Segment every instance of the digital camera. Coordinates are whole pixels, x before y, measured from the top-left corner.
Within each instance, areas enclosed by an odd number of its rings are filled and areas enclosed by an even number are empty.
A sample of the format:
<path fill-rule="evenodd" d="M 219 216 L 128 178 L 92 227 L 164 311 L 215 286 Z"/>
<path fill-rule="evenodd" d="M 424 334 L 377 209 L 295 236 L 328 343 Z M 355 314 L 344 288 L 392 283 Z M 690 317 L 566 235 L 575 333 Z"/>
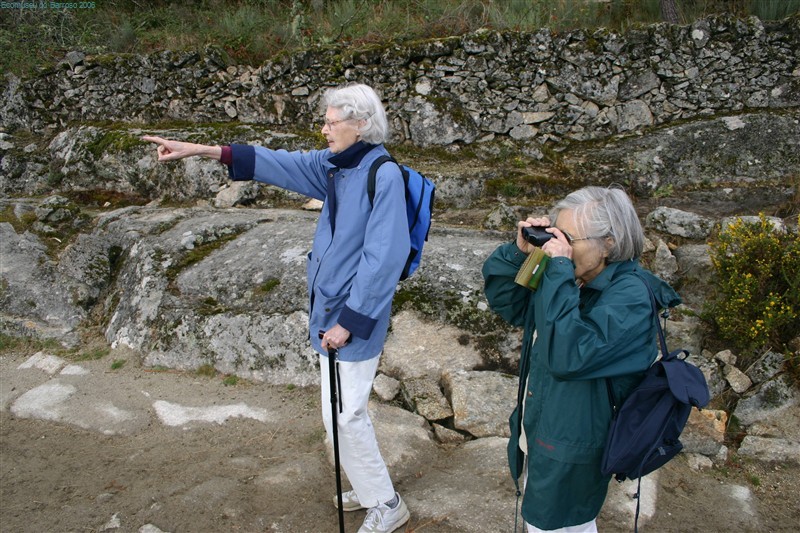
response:
<path fill-rule="evenodd" d="M 522 234 L 524 239 L 535 246 L 540 247 L 552 238 L 553 238 L 553 234 L 546 232 L 544 227 L 539 227 L 534 226 L 522 228 Z"/>

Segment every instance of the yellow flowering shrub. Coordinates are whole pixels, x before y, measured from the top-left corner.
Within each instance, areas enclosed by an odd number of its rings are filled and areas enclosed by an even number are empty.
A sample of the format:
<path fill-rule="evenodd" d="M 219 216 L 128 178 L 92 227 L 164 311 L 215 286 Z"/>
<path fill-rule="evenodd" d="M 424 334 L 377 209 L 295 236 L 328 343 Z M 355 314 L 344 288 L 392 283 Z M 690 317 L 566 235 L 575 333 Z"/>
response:
<path fill-rule="evenodd" d="M 716 277 L 716 292 L 707 307 L 705 315 L 715 326 L 719 336 L 741 352 L 750 353 L 767 348 L 788 353 L 787 343 L 800 334 L 800 238 L 797 229 L 777 230 L 762 213 L 756 223 L 738 219 L 720 233 L 716 241 L 710 243 L 710 254 Z"/>

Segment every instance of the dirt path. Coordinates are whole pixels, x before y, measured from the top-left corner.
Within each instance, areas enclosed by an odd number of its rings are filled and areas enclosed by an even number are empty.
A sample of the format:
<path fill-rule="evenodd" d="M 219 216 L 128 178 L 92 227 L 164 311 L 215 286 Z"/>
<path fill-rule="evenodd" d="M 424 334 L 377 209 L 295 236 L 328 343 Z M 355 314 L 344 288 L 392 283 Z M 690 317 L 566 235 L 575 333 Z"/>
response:
<path fill-rule="evenodd" d="M 79 364 L 88 368 L 96 383 L 73 394 L 75 412 L 59 411 L 61 417 L 74 416 L 72 423 L 17 417 L 9 410 L 25 392 L 43 384 L 68 381 L 35 369 L 18 370 L 27 355 L 0 357 L 3 408 L 0 417 L 0 503 L 0 532 L 84 532 L 95 531 L 142 532 L 336 532 L 336 515 L 331 502 L 336 487 L 323 440 L 317 387 L 295 388 L 242 383 L 225 387 L 221 379 L 169 372 L 150 372 L 131 363 L 112 372 L 108 359 Z M 800 531 L 800 467 L 737 462 L 697 472 L 683 455 L 660 471 L 655 515 L 643 523 L 642 531 Z M 412 518 L 406 531 L 440 532 L 513 530 L 513 486 L 502 470 L 502 453 L 488 464 L 459 464 L 449 449 L 437 448 L 425 461 L 393 471 L 399 491 L 411 502 L 471 489 L 464 477 L 489 476 L 498 489 L 497 517 L 484 518 L 480 529 L 465 527 L 463 517 L 470 509 L 440 509 L 434 513 L 411 505 Z M 251 417 L 228 418 L 224 423 L 192 421 L 169 427 L 153 410 L 156 397 L 185 405 L 225 406 L 246 405 L 265 415 L 261 421 Z M 73 425 L 103 422 L 80 417 L 105 401 L 147 411 L 146 418 L 127 417 L 128 430 L 112 436 Z M 633 530 L 630 517 L 607 506 L 599 520 L 602 532 Z M 347 531 L 356 531 L 363 519 L 363 511 L 346 515 Z"/>

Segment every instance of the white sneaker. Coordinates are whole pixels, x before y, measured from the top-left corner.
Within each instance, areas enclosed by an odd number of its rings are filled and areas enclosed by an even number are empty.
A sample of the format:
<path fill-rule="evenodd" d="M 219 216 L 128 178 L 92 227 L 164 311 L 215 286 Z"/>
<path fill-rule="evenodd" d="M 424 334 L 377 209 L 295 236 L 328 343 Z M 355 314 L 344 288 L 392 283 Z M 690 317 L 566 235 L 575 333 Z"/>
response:
<path fill-rule="evenodd" d="M 394 508 L 390 508 L 385 504 L 381 504 L 368 510 L 365 520 L 358 533 L 391 533 L 408 521 L 411 516 L 404 502 L 398 494 L 398 505 Z"/>
<path fill-rule="evenodd" d="M 361 504 L 354 490 L 350 490 L 342 493 L 342 509 L 346 512 L 355 511 L 367 508 Z M 338 499 L 335 495 L 333 498 L 334 505 L 338 510 Z"/>

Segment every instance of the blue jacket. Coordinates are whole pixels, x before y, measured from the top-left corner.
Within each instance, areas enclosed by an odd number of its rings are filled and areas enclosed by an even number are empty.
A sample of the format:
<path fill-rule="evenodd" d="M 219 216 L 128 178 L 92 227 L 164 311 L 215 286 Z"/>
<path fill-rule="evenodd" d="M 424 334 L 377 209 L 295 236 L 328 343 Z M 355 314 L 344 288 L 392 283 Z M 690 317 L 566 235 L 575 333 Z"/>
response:
<path fill-rule="evenodd" d="M 595 518 L 602 507 L 610 477 L 601 475 L 600 462 L 611 418 L 606 378 L 611 378 L 616 398 L 624 399 L 641 380 L 643 373 L 657 357 L 656 328 L 648 293 L 636 271 L 646 278 L 662 308 L 680 304 L 680 298 L 670 286 L 640 266 L 638 261 L 612 262 L 583 288 L 576 287 L 573 262 L 563 256 L 549 260 L 538 290 L 534 292 L 515 283 L 514 278 L 526 257 L 513 242 L 501 246 L 484 262 L 485 293 L 492 309 L 512 325 L 524 327 L 517 406 L 510 418 L 511 437 L 508 444 L 509 467 L 515 483 L 521 475 L 525 458 L 519 444 L 523 427 L 526 439 L 528 480 L 522 502 L 522 515 L 528 523 L 547 530 L 585 523 Z"/>
<path fill-rule="evenodd" d="M 392 299 L 410 249 L 408 226 L 406 215 L 404 182 L 398 166 L 391 164 L 382 164 L 377 173 L 374 201 L 371 207 L 367 193 L 367 179 L 370 166 L 377 158 L 388 153 L 382 145 L 371 145 L 359 142 L 339 154 L 333 154 L 329 149 L 304 152 L 291 152 L 246 145 L 231 145 L 233 162 L 228 169 L 232 180 L 256 180 L 325 201 L 316 229 L 311 252 L 308 256 L 307 280 L 309 295 L 309 329 L 311 344 L 316 351 L 326 356 L 317 333 L 328 330 L 337 323 L 352 333 L 351 342 L 339 350 L 339 359 L 346 361 L 360 361 L 378 356 L 382 351 L 389 324 Z M 335 183 L 332 195 L 328 194 L 328 182 Z"/>

